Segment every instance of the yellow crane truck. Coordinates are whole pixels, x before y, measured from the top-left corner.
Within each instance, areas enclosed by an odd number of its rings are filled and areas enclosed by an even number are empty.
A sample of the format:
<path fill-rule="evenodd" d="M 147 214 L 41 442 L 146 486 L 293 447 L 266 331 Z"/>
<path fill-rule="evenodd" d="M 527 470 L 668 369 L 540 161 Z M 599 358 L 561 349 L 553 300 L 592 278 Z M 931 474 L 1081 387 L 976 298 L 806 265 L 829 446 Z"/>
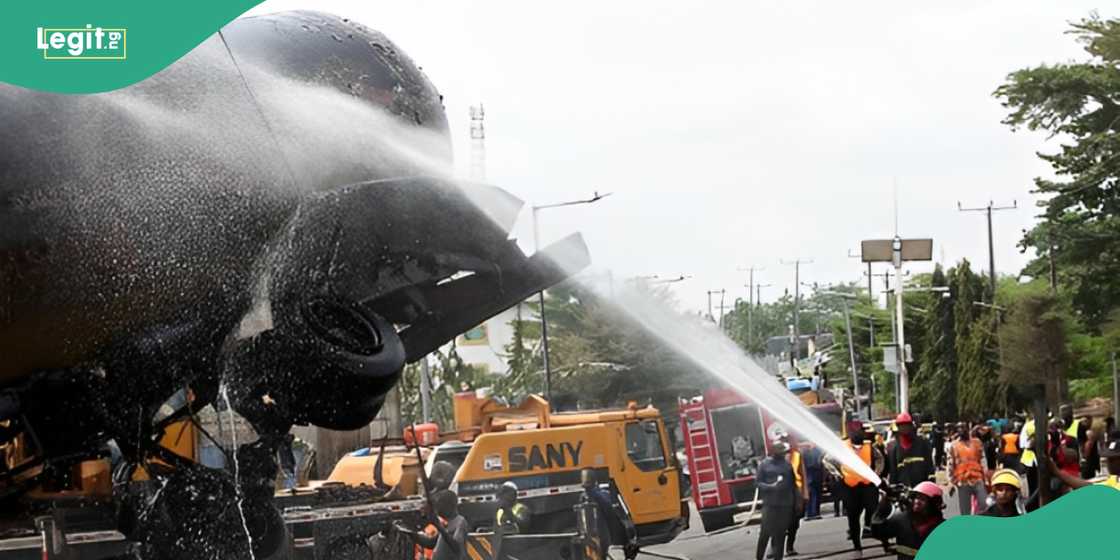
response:
<path fill-rule="evenodd" d="M 473 560 L 486 560 L 492 547 L 480 546 L 480 536 L 492 532 L 497 508 L 497 489 L 507 481 L 517 484 L 519 500 L 532 511 L 529 534 L 520 536 L 517 557 L 547 558 L 558 548 L 550 544 L 525 553 L 532 543 L 549 543 L 546 535 L 571 535 L 577 532 L 576 506 L 582 495 L 581 470 L 592 468 L 601 487 L 609 487 L 615 502 L 615 516 L 623 526 L 625 542 L 620 542 L 631 556 L 641 546 L 670 542 L 689 525 L 688 501 L 682 498 L 680 469 L 659 411 L 651 407 L 640 408 L 633 404 L 621 409 L 552 413 L 548 401 L 533 395 L 514 408 L 472 391 L 456 394 L 454 405 L 455 431 L 441 435 L 440 445 L 424 452 L 428 472 L 436 460 L 447 460 L 458 470 L 451 486 L 460 497 L 460 511 L 469 521 L 474 532 L 469 552 Z M 343 457 L 331 475 L 332 481 L 353 485 L 370 484 L 377 454 Z M 386 451 L 386 461 L 410 451 Z M 386 474 L 385 479 L 395 478 L 396 472 Z"/>
<path fill-rule="evenodd" d="M 688 526 L 689 508 L 682 496 L 680 470 L 659 412 L 653 407 L 554 413 L 543 398 L 532 396 L 514 408 L 469 391 L 455 396 L 455 432 L 441 436 L 439 444 L 420 453 L 409 445 L 341 459 L 328 481 L 276 493 L 276 504 L 286 526 L 283 546 L 268 560 L 354 559 L 374 557 L 404 560 L 415 557 L 411 545 L 391 528 L 398 523 L 413 526 L 424 523 L 424 501 L 419 486 L 421 469 L 428 470 L 436 460 L 448 460 L 457 470 L 451 486 L 460 495 L 460 511 L 472 525 L 467 554 L 473 560 L 508 558 L 598 560 L 590 544 L 586 510 L 578 507 L 582 495 L 581 470 L 593 469 L 601 488 L 609 488 L 622 535 L 612 538 L 632 558 L 640 546 L 669 542 Z M 106 511 L 100 523 L 76 525 L 59 515 L 38 519 L 35 532 L 0 536 L 1 558 L 98 560 L 126 556 L 137 546 L 115 529 L 112 512 Z M 68 511 L 88 519 L 105 507 L 94 499 L 110 492 L 108 458 L 82 464 L 80 483 L 64 495 L 82 500 Z M 519 500 L 532 510 L 528 533 L 500 538 L 494 532 L 497 488 L 509 480 L 519 487 Z M 197 461 L 197 433 L 189 421 L 175 423 L 161 439 L 161 445 L 186 460 Z M 147 475 L 141 470 L 133 475 L 134 484 L 146 484 Z"/>
<path fill-rule="evenodd" d="M 551 413 L 548 402 L 534 395 L 517 407 L 504 407 L 489 399 L 479 399 L 470 393 L 457 395 L 455 406 L 456 424 L 461 427 L 458 439 L 473 442 L 454 480 L 453 487 L 461 498 L 460 510 L 476 530 L 491 527 L 497 510 L 496 489 L 509 480 L 518 486 L 519 500 L 532 510 L 530 532 L 544 534 L 575 530 L 576 516 L 573 509 L 581 497 L 581 470 L 593 468 L 600 483 L 611 487 L 621 521 L 626 527 L 629 548 L 672 541 L 687 525 L 689 517 L 688 502 L 682 499 L 680 470 L 659 411 L 651 407 L 640 408 L 633 404 L 623 409 Z"/>

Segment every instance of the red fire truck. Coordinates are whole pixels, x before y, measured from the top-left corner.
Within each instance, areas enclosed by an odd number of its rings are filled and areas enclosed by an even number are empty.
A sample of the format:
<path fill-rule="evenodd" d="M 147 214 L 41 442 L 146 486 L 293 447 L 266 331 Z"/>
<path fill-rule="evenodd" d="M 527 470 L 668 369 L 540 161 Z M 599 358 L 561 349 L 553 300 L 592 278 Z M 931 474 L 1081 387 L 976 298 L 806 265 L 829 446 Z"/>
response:
<path fill-rule="evenodd" d="M 782 425 L 744 395 L 730 388 L 706 390 L 702 396 L 680 402 L 680 422 L 687 458 L 693 499 L 705 530 L 709 532 L 733 525 L 734 514 L 750 509 L 757 499 L 755 477 L 757 466 L 768 454 L 769 441 L 779 432 L 789 433 L 796 439 L 796 428 Z M 814 394 L 800 393 L 801 398 L 819 418 L 839 433 L 844 419 L 843 408 L 834 400 L 821 400 L 823 391 L 813 391 Z"/>

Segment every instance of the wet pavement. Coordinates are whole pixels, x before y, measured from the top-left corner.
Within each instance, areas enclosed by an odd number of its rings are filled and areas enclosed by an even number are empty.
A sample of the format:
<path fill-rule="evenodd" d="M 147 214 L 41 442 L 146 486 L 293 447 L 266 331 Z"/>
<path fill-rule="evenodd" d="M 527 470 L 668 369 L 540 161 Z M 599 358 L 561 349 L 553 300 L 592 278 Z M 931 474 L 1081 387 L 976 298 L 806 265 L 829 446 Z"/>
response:
<path fill-rule="evenodd" d="M 756 517 L 752 525 L 745 526 L 741 523 L 735 527 L 708 535 L 704 535 L 698 514 L 693 511 L 689 530 L 681 534 L 674 542 L 645 549 L 638 559 L 665 558 L 670 560 L 685 559 L 691 560 L 740 559 L 754 559 L 759 530 Z M 831 560 L 896 558 L 896 552 L 885 552 L 879 541 L 869 538 L 863 539 L 864 550 L 860 553 L 855 552 L 846 537 L 847 517 L 835 517 L 831 503 L 822 507 L 822 519 L 811 521 L 802 521 L 798 534 L 795 547 L 799 555 L 790 557 L 796 560 L 807 560 L 824 559 Z M 946 517 L 955 516 L 958 510 L 955 498 L 947 498 Z M 621 550 L 612 550 L 611 555 L 616 559 L 621 557 Z M 736 518 L 741 522 L 747 521 L 748 514 L 742 514 Z"/>

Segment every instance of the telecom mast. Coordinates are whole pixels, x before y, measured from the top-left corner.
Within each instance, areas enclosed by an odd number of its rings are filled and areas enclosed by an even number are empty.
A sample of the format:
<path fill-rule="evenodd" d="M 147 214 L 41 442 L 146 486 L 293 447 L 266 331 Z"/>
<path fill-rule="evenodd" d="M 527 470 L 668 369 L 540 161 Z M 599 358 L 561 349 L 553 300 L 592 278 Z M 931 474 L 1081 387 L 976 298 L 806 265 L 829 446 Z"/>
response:
<path fill-rule="evenodd" d="M 470 180 L 478 182 L 485 182 L 486 176 L 484 109 L 482 103 L 470 106 L 470 117 L 471 159 Z"/>

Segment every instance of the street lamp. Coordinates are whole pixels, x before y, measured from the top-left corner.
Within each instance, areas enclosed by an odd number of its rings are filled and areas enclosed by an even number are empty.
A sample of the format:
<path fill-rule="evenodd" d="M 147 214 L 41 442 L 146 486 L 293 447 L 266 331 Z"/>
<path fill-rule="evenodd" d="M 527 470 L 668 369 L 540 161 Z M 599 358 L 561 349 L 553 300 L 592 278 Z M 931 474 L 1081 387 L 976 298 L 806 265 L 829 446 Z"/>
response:
<path fill-rule="evenodd" d="M 692 278 L 692 275 L 686 275 L 682 274 L 676 277 L 665 279 L 657 279 L 656 274 L 654 277 L 656 280 L 647 283 L 651 285 L 666 284 L 680 282 Z"/>
<path fill-rule="evenodd" d="M 547 324 L 545 306 L 544 289 L 538 293 L 539 300 L 542 335 L 542 350 L 544 373 L 544 389 L 545 397 L 551 404 L 551 372 L 550 368 Z M 540 210 L 569 206 L 594 203 L 613 194 L 609 193 L 600 195 L 596 190 L 592 197 L 588 199 L 541 205 L 533 205 L 532 214 L 534 237 L 534 252 L 539 252 L 539 227 L 538 214 Z"/>
<path fill-rule="evenodd" d="M 843 304 L 844 316 L 846 325 L 847 335 L 852 373 L 853 389 L 853 394 L 856 400 L 856 411 L 857 417 L 860 416 L 860 398 L 857 368 L 852 337 L 852 331 L 850 319 L 849 300 L 857 300 L 856 296 L 849 293 L 833 291 L 822 291 L 818 294 L 839 297 Z M 867 417 L 870 420 L 871 414 L 869 409 Z"/>
<path fill-rule="evenodd" d="M 861 259 L 865 262 L 890 262 L 895 269 L 896 277 L 901 278 L 903 263 L 910 261 L 932 261 L 932 239 L 903 239 L 897 235 L 897 211 L 896 213 L 896 235 L 890 239 L 865 240 L 861 242 Z M 899 412 L 909 412 L 908 377 L 905 363 L 903 359 L 899 364 Z M 903 315 L 902 317 L 903 289 L 901 281 L 895 294 L 897 322 L 896 342 L 900 349 L 905 349 Z"/>
<path fill-rule="evenodd" d="M 897 372 L 895 377 L 896 383 L 896 396 L 899 412 L 909 412 L 909 387 L 906 362 L 906 345 L 904 341 L 904 330 L 903 291 L 914 292 L 928 292 L 941 293 L 943 298 L 950 298 L 950 288 L 946 286 L 918 287 L 905 287 L 900 280 L 896 288 L 884 290 L 888 295 L 888 303 L 892 294 L 896 299 L 894 313 L 891 314 L 893 343 L 895 350 L 895 357 Z"/>

